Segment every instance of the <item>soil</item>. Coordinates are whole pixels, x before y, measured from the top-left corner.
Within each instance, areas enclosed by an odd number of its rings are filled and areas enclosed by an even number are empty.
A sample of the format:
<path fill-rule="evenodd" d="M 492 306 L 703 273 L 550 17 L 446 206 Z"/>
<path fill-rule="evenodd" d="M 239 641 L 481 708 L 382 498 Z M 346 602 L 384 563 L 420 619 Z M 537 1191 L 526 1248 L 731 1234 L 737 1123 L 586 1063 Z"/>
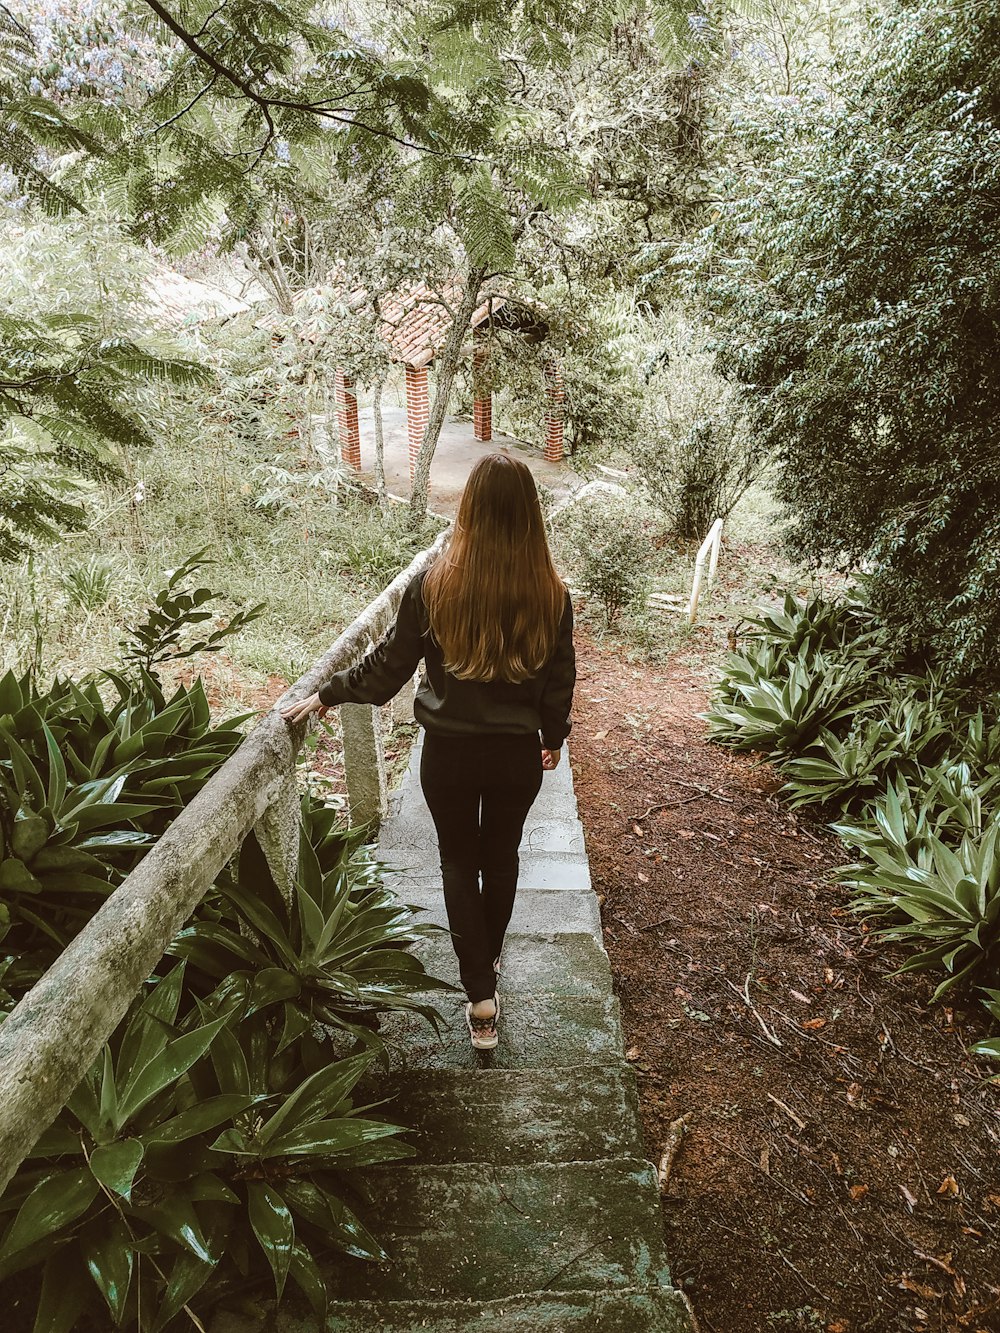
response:
<path fill-rule="evenodd" d="M 967 1052 L 985 1031 L 977 1010 L 931 1006 L 928 978 L 891 975 L 906 957 L 887 948 L 853 915 L 831 873 L 846 857 L 824 826 L 793 814 L 777 794 L 780 782 L 767 764 L 708 744 L 698 713 L 708 704 L 711 666 L 725 647 L 725 626 L 705 626 L 702 653 L 641 670 L 579 629 L 572 757 L 579 805 L 625 1026 L 627 1055 L 637 1071 L 646 1148 L 653 1163 L 686 1121 L 663 1197 L 673 1275 L 692 1299 L 703 1333 L 824 1330 L 828 1333 L 996 1333 L 1000 1328 L 1000 1088 L 985 1081 L 998 1070 Z"/>

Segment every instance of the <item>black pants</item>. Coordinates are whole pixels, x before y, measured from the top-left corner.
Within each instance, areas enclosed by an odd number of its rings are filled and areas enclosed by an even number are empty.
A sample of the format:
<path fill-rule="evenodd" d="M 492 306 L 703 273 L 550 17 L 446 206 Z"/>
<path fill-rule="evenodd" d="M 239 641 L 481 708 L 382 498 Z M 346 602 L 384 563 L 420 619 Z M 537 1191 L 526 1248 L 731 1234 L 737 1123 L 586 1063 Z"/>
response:
<path fill-rule="evenodd" d="M 447 917 L 459 963 L 460 979 L 472 1002 L 493 997 L 496 988 L 493 961 L 499 955 L 514 903 L 519 866 L 518 853 L 525 818 L 538 793 L 542 781 L 541 748 L 538 734 L 449 737 L 427 733 L 424 739 L 420 767 L 421 785 L 437 830 Z"/>

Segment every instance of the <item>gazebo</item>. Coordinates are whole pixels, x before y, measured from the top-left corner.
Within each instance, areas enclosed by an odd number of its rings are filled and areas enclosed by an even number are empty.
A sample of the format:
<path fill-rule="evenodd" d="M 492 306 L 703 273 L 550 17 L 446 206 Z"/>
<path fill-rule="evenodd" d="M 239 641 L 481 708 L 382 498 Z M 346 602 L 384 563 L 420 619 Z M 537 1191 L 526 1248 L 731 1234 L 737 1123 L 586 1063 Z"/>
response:
<path fill-rule="evenodd" d="M 438 290 L 417 282 L 380 300 L 381 331 L 393 362 L 404 367 L 409 465 L 411 480 L 429 418 L 429 371 L 453 327 L 453 310 L 461 298 L 461 286 L 455 278 Z M 473 429 L 475 439 L 486 442 L 492 439 L 492 400 L 490 392 L 476 379 L 486 357 L 485 339 L 492 328 L 512 329 L 532 342 L 540 342 L 548 335 L 548 325 L 542 316 L 522 299 L 499 293 L 486 295 L 469 320 L 473 374 Z M 558 358 L 549 355 L 544 362 L 546 397 L 544 458 L 556 464 L 564 458 L 564 385 Z M 361 468 L 360 430 L 354 380 L 341 369 L 336 370 L 336 396 L 341 459 L 357 471 Z M 357 308 L 368 296 L 357 290 L 348 299 L 348 304 Z"/>

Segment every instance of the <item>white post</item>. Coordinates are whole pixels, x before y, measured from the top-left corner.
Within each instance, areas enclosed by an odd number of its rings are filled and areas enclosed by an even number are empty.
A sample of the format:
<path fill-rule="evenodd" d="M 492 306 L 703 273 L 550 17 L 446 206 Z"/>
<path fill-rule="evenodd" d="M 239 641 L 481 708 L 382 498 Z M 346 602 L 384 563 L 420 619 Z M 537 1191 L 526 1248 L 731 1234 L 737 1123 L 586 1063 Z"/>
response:
<path fill-rule="evenodd" d="M 709 585 L 714 578 L 721 541 L 723 519 L 716 519 L 697 552 L 691 592 L 688 607 L 688 623 L 694 625 L 701 594 L 705 562 L 710 550 L 712 554 L 708 577 Z"/>

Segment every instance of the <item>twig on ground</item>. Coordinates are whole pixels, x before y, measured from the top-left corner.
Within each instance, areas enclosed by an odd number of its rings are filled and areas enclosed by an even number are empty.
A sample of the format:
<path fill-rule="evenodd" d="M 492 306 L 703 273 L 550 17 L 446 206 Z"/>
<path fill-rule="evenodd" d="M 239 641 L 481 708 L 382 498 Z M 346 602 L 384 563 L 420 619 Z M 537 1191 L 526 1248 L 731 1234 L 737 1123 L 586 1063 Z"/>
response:
<path fill-rule="evenodd" d="M 805 1130 L 807 1124 L 799 1117 L 782 1101 L 770 1093 L 766 1093 L 767 1097 L 777 1106 L 797 1125 L 800 1130 Z"/>
<path fill-rule="evenodd" d="M 652 812 L 676 808 L 701 799 L 700 795 L 694 795 L 679 800 L 655 804 L 648 807 L 643 813 L 627 817 L 627 822 L 640 823 L 646 819 Z"/>
<path fill-rule="evenodd" d="M 742 991 L 725 978 L 726 983 L 744 1002 L 758 1023 L 770 1043 L 779 1048 L 783 1048 L 783 1043 L 767 1025 L 749 998 L 749 987 L 750 975 L 748 974 Z"/>
<path fill-rule="evenodd" d="M 672 1122 L 668 1129 L 666 1141 L 660 1157 L 658 1169 L 658 1182 L 660 1194 L 666 1195 L 673 1163 L 685 1137 L 691 1118 L 691 1113 L 686 1113 Z"/>
<path fill-rule="evenodd" d="M 829 1303 L 830 1297 L 823 1293 L 803 1275 L 797 1267 L 780 1251 L 778 1251 L 778 1256 L 782 1261 L 796 1276 L 806 1289 L 811 1291 L 818 1296 L 825 1302 Z"/>

